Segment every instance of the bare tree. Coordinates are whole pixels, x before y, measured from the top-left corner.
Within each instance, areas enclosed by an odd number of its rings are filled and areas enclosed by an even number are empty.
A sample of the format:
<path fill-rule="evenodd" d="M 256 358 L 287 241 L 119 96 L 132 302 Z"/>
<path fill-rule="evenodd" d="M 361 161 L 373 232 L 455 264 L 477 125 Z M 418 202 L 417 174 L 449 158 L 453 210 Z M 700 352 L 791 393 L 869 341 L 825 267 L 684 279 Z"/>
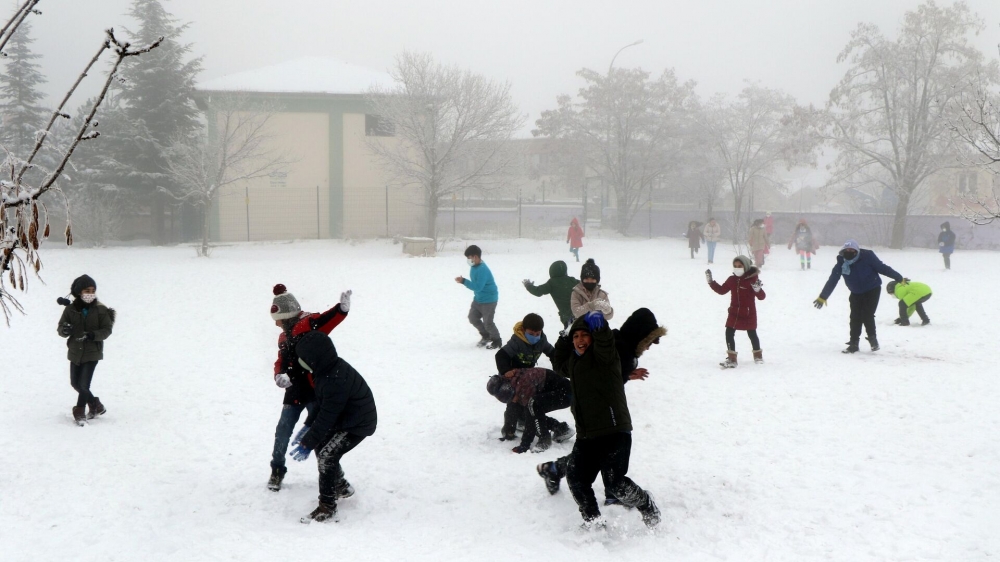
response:
<path fill-rule="evenodd" d="M 14 154 L 3 147 L 5 157 L 0 165 L 0 257 L 0 307 L 8 324 L 12 310 L 24 311 L 10 290 L 26 290 L 26 280 L 33 272 L 37 277 L 42 265 L 39 253 L 40 241 L 48 236 L 49 228 L 45 206 L 39 198 L 50 190 L 58 190 L 57 181 L 62 175 L 76 147 L 83 141 L 96 139 L 99 135 L 94 117 L 117 74 L 119 68 L 126 59 L 148 52 L 159 45 L 159 41 L 138 49 L 116 38 L 113 29 L 108 29 L 97 52 L 64 96 L 60 104 L 53 112 L 44 130 L 38 132 L 34 146 L 29 156 Z M 56 164 L 52 170 L 45 170 L 40 180 L 34 186 L 25 181 L 25 174 L 30 170 L 37 170 L 36 159 L 50 141 L 50 135 L 57 120 L 71 118 L 65 111 L 66 106 L 79 85 L 104 53 L 110 49 L 114 54 L 102 88 L 76 132 L 55 160 Z M 26 0 L 0 31 L 0 50 L 28 16 L 41 14 L 35 7 L 41 0 Z M 71 224 L 67 220 L 66 237 L 67 244 L 72 244 Z"/>
<path fill-rule="evenodd" d="M 423 191 L 426 214 L 426 236 L 437 239 L 436 219 L 441 200 L 467 187 L 489 192 L 507 186 L 519 161 L 511 141 L 524 120 L 510 94 L 510 84 L 494 82 L 470 71 L 437 63 L 427 54 L 403 52 L 389 73 L 396 83 L 392 85 L 375 85 L 369 90 L 368 103 L 380 124 L 368 137 L 368 146 L 399 185 L 419 187 Z"/>
<path fill-rule="evenodd" d="M 210 208 L 217 200 L 222 189 L 237 183 L 245 183 L 283 170 L 292 162 L 276 145 L 270 126 L 275 110 L 274 105 L 266 101 L 251 99 L 245 92 L 212 97 L 207 113 L 208 131 L 191 138 L 177 138 L 169 147 L 166 154 L 166 171 L 178 186 L 172 190 L 161 187 L 161 191 L 201 209 L 202 215 L 202 242 L 199 255 L 207 257 L 209 253 Z"/>
<path fill-rule="evenodd" d="M 971 83 L 971 87 L 954 100 L 955 112 L 958 116 L 950 121 L 950 127 L 957 140 L 971 149 L 964 165 L 985 170 L 993 176 L 993 181 L 988 194 L 973 192 L 960 194 L 958 201 L 952 202 L 963 218 L 974 224 L 983 225 L 988 224 L 1000 218 L 1000 126 L 1000 96 L 989 86 L 996 81 L 988 78 L 996 73 L 996 62 L 992 61 L 990 66 Z"/>
<path fill-rule="evenodd" d="M 542 112 L 533 135 L 569 140 L 566 146 L 581 149 L 586 156 L 588 167 L 601 176 L 614 189 L 617 207 L 616 231 L 625 234 L 640 205 L 646 201 L 650 185 L 678 163 L 680 151 L 685 147 L 687 118 L 691 113 L 690 108 L 696 101 L 693 82 L 680 83 L 672 70 L 666 70 L 658 79 L 650 80 L 650 74 L 640 69 L 610 69 L 606 75 L 584 68 L 577 73 L 587 84 L 578 91 L 579 102 L 566 95 L 558 96 L 556 109 Z"/>
<path fill-rule="evenodd" d="M 757 182 L 779 185 L 774 173 L 781 163 L 788 168 L 798 165 L 813 164 L 815 143 L 809 129 L 796 122 L 795 115 L 799 110 L 793 98 L 779 91 L 765 88 L 751 83 L 732 101 L 717 95 L 710 103 L 706 123 L 714 139 L 716 150 L 725 174 L 725 181 L 734 200 L 733 231 L 734 243 L 738 246 L 745 242 L 748 228 L 743 209 L 745 201 Z"/>
<path fill-rule="evenodd" d="M 831 93 L 828 105 L 829 123 L 823 134 L 839 152 L 834 176 L 850 186 L 878 185 L 895 196 L 895 212 L 890 247 L 902 249 L 905 239 L 906 220 L 914 192 L 935 172 L 955 165 L 956 144 L 948 126 L 954 99 L 961 94 L 969 79 L 982 67 L 983 55 L 969 43 L 968 36 L 983 27 L 963 1 L 943 9 L 930 0 L 906 14 L 896 40 L 887 39 L 873 24 L 859 24 L 837 61 L 850 63 L 850 67 L 842 80 Z"/>

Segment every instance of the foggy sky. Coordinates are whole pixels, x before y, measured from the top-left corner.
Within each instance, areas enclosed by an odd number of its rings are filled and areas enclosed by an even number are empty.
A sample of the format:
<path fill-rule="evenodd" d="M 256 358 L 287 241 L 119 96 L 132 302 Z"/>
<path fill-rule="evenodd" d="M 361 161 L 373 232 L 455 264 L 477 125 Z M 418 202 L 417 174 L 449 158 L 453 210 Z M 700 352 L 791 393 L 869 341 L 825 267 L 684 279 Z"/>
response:
<path fill-rule="evenodd" d="M 554 107 L 557 94 L 574 94 L 581 84 L 574 73 L 583 66 L 605 72 L 617 49 L 642 38 L 643 44 L 624 50 L 615 61 L 615 67 L 640 67 L 656 74 L 672 66 L 681 80 L 695 79 L 702 97 L 718 92 L 737 93 L 747 79 L 791 93 L 800 103 L 824 105 L 830 91 L 847 69 L 835 60 L 859 21 L 876 23 L 887 36 L 894 37 L 903 13 L 921 4 L 918 0 L 706 0 L 700 2 L 653 0 L 584 1 L 508 0 L 502 2 L 481 0 L 410 1 L 370 0 L 349 2 L 248 0 L 165 0 L 165 9 L 190 26 L 183 37 L 205 61 L 201 81 L 304 56 L 322 56 L 385 71 L 403 49 L 431 52 L 439 61 L 458 64 L 494 78 L 511 81 L 516 101 L 528 116 L 526 132 L 542 110 Z M 52 98 L 63 93 L 99 46 L 104 28 L 138 27 L 126 14 L 130 0 L 44 0 L 38 5 L 44 14 L 33 18 L 36 51 L 45 57 L 41 62 L 50 82 L 44 87 Z M 986 30 L 975 39 L 978 47 L 989 56 L 996 57 L 1000 34 L 1000 0 L 968 0 L 968 5 L 986 21 Z M 81 96 L 71 105 L 75 108 L 85 99 Z M 3 12 L 5 21 L 13 7 Z"/>

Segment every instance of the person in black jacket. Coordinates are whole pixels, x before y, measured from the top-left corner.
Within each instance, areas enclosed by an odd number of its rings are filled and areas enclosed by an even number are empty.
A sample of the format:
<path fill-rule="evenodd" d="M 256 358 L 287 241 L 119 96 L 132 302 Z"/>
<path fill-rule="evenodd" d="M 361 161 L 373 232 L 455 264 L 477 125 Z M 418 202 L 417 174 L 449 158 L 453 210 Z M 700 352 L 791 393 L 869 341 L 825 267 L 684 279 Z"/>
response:
<path fill-rule="evenodd" d="M 540 464 L 536 468 L 551 495 L 558 491 L 560 478 L 565 477 L 587 528 L 602 527 L 603 523 L 592 485 L 598 473 L 603 473 L 613 495 L 625 506 L 637 508 L 646 526 L 653 527 L 660 522 L 660 513 L 651 496 L 626 476 L 632 443 L 632 426 L 613 333 L 600 312 L 592 312 L 575 321 L 568 335 L 560 338 L 556 343 L 554 364 L 559 374 L 569 379 L 571 388 L 571 410 L 576 424 L 577 440 L 569 458 Z"/>
<path fill-rule="evenodd" d="M 307 517 L 301 518 L 304 523 L 336 519 L 336 502 L 342 491 L 350 488 L 340 464 L 341 458 L 366 438 L 374 434 L 377 424 L 377 415 L 374 397 L 364 378 L 349 364 L 339 356 L 330 337 L 319 331 L 310 331 L 302 336 L 296 346 L 299 364 L 312 374 L 315 382 L 316 407 L 296 436 L 295 447 L 289 455 L 297 461 L 305 461 L 313 450 L 317 451 L 317 461 L 319 472 L 319 506 Z"/>
<path fill-rule="evenodd" d="M 658 325 L 655 315 L 647 308 L 639 308 L 622 325 L 620 329 L 614 330 L 616 349 L 620 357 L 621 369 L 624 384 L 631 380 L 645 380 L 648 376 L 648 371 L 644 368 L 638 368 L 638 358 L 653 345 L 659 344 L 660 338 L 667 335 L 667 328 Z"/>

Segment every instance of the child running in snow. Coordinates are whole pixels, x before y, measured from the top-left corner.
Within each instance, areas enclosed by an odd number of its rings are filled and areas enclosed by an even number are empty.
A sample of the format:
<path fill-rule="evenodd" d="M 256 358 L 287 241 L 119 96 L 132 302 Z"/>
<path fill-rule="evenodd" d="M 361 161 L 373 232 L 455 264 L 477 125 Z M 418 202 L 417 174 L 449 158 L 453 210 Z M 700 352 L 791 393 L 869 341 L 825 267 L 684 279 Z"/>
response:
<path fill-rule="evenodd" d="M 541 285 L 537 286 L 529 279 L 524 279 L 523 284 L 529 293 L 538 297 L 549 294 L 556 305 L 564 329 L 568 328 L 572 323 L 574 317 L 571 306 L 571 298 L 574 287 L 580 282 L 575 278 L 568 276 L 566 263 L 560 260 L 551 264 L 549 270 L 549 280 Z"/>
<path fill-rule="evenodd" d="M 567 242 L 570 246 L 570 251 L 575 257 L 577 262 L 579 262 L 579 249 L 583 246 L 582 239 L 584 236 L 584 232 L 579 224 L 578 219 L 574 217 L 568 230 L 567 235 Z"/>
<path fill-rule="evenodd" d="M 498 289 L 490 269 L 482 260 L 482 251 L 477 245 L 470 245 L 464 252 L 470 267 L 470 276 L 468 280 L 460 276 L 455 278 L 456 282 L 475 292 L 468 316 L 469 321 L 479 333 L 481 338 L 476 346 L 488 349 L 498 349 L 502 343 L 501 337 L 494 321 L 498 300 Z"/>
<path fill-rule="evenodd" d="M 111 336 L 116 317 L 116 310 L 108 308 L 96 298 L 96 282 L 89 275 L 82 275 L 73 281 L 71 285 L 72 302 L 61 297 L 56 301 L 65 307 L 57 327 L 57 333 L 67 341 L 71 385 L 78 394 L 76 406 L 71 409 L 75 423 L 81 426 L 88 420 L 104 414 L 106 410 L 100 399 L 92 394 L 90 388 L 97 364 L 103 357 L 104 340 Z"/>
<path fill-rule="evenodd" d="M 815 253 L 818 246 L 809 226 L 804 219 L 801 218 L 793 233 L 787 247 L 791 249 L 794 243 L 795 250 L 798 254 L 800 259 L 800 267 L 802 270 L 811 269 L 811 257 Z"/>
<path fill-rule="evenodd" d="M 520 444 L 511 450 L 515 453 L 523 453 L 529 450 L 532 442 L 537 434 L 538 440 L 531 452 L 540 452 L 548 449 L 553 441 L 562 442 L 573 436 L 574 432 L 565 422 L 558 422 L 545 414 L 570 407 L 570 385 L 568 379 L 558 375 L 552 370 L 536 368 L 513 369 L 502 375 L 494 375 L 488 380 L 487 391 L 500 401 L 509 405 L 515 404 L 524 408 L 528 415 Z"/>
<path fill-rule="evenodd" d="M 714 281 L 710 270 L 706 270 L 705 275 L 710 287 L 721 296 L 730 292 L 731 302 L 728 312 L 725 335 L 727 347 L 727 359 L 719 365 L 725 368 L 737 368 L 737 353 L 735 349 L 735 331 L 745 329 L 752 345 L 754 363 L 763 364 L 762 352 L 756 330 L 757 325 L 756 300 L 763 300 L 766 296 L 759 278 L 759 270 L 753 266 L 750 258 L 740 255 L 733 260 L 733 274 L 721 285 Z"/>
<path fill-rule="evenodd" d="M 926 284 L 904 279 L 899 283 L 891 281 L 886 284 L 886 292 L 899 300 L 899 316 L 893 323 L 897 325 L 910 326 L 909 318 L 915 311 L 921 319 L 921 326 L 930 324 L 929 318 L 925 312 L 923 304 L 932 297 L 931 288 Z"/>
<path fill-rule="evenodd" d="M 613 318 L 614 312 L 611 306 L 608 293 L 601 289 L 600 282 L 600 269 L 592 258 L 586 261 L 581 269 L 581 282 L 573 290 L 571 296 L 571 308 L 574 318 L 580 318 L 589 312 L 600 311 L 608 321 Z"/>

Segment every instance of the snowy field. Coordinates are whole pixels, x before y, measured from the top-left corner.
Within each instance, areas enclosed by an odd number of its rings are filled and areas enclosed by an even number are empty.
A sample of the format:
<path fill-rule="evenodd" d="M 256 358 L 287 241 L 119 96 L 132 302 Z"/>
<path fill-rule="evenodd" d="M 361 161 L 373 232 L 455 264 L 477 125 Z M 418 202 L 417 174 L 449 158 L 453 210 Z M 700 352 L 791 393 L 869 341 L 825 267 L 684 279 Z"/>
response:
<path fill-rule="evenodd" d="M 587 534 L 567 488 L 550 497 L 533 467 L 570 451 L 571 441 L 541 454 L 512 454 L 513 443 L 498 443 L 503 406 L 485 392 L 486 377 L 494 371 L 493 353 L 474 348 L 478 336 L 465 320 L 472 293 L 452 280 L 469 272 L 458 246 L 434 258 L 408 258 L 392 243 L 320 241 L 222 247 L 203 260 L 190 248 L 50 250 L 44 253 L 46 286 L 34 279 L 22 302 L 28 312 L 0 331 L 5 358 L 0 375 L 0 560 L 18 561 L 320 560 L 771 561 L 995 560 L 1000 554 L 1000 427 L 995 284 L 1000 275 L 1000 253 L 958 252 L 948 273 L 932 250 L 878 251 L 901 274 L 932 286 L 928 327 L 893 327 L 896 301 L 883 293 L 877 320 L 882 351 L 843 355 L 848 329 L 847 290 L 841 283 L 822 312 L 811 307 L 833 264 L 833 248 L 821 248 L 813 270 L 801 273 L 795 253 L 777 247 L 762 276 L 768 297 L 757 305 L 766 366 L 752 365 L 747 337 L 737 333 L 741 367 L 722 371 L 726 298 L 706 287 L 704 253 L 692 261 L 682 240 L 614 241 L 588 239 L 580 257 L 595 257 L 616 312 L 614 328 L 641 305 L 651 308 L 670 334 L 640 360 L 651 378 L 626 386 L 635 431 L 629 475 L 655 496 L 665 517 L 655 532 L 646 531 L 638 513 L 603 507 L 610 529 Z M 272 284 L 284 283 L 308 311 L 335 305 L 342 289 L 355 290 L 350 317 L 332 333 L 340 353 L 364 375 L 378 400 L 379 430 L 344 458 L 343 467 L 358 493 L 340 503 L 340 523 L 301 525 L 298 520 L 316 506 L 316 460 L 290 464 L 281 493 L 266 490 L 273 433 L 283 399 L 271 376 L 278 332 L 269 316 Z M 120 313 L 92 387 L 109 412 L 83 429 L 73 425 L 65 344 L 54 332 L 61 309 L 54 302 L 82 272 L 96 278 L 100 299 Z M 551 299 L 531 297 L 520 285 L 524 277 L 543 283 L 552 260 L 571 259 L 564 244 L 523 240 L 479 243 L 501 289 L 497 321 L 505 340 L 525 312 L 541 312 L 554 340 L 558 319 Z M 734 252 L 721 246 L 712 272 L 724 280 Z"/>

